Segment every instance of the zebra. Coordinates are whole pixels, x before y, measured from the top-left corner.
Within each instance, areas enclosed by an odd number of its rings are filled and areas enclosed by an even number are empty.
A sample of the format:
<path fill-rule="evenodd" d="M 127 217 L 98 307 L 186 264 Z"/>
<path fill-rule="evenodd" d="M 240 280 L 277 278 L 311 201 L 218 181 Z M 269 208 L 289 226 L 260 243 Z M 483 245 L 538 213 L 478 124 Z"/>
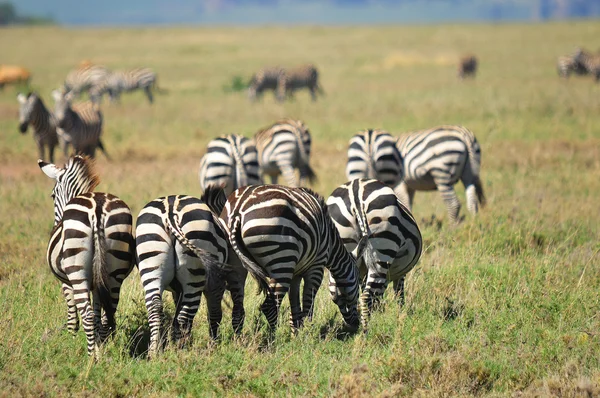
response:
<path fill-rule="evenodd" d="M 224 187 L 227 196 L 236 189 L 243 186 L 257 184 L 261 183 L 259 172 L 258 156 L 256 148 L 253 141 L 236 134 L 230 134 L 221 136 L 211 141 L 208 145 L 206 154 L 201 158 L 199 173 L 200 186 L 204 191 L 208 185 L 220 185 Z"/>
<path fill-rule="evenodd" d="M 343 243 L 328 214 L 324 200 L 321 196 L 307 188 L 293 188 L 277 185 L 255 185 L 237 189 L 229 196 L 221 216 L 232 249 L 237 254 L 243 265 L 258 282 L 266 297 L 260 308 L 267 320 L 271 337 L 276 328 L 279 309 L 288 290 L 291 310 L 290 325 L 294 331 L 300 327 L 306 317 L 310 317 L 314 298 L 322 279 L 324 267 L 328 268 L 337 286 L 329 289 L 333 299 L 338 306 L 346 324 L 352 330 L 357 330 L 359 323 L 357 305 L 359 288 L 356 261 L 344 248 Z M 212 186 L 204 193 L 208 197 L 218 194 L 223 188 Z M 300 282 L 304 278 L 303 297 L 304 309 L 300 303 Z"/>
<path fill-rule="evenodd" d="M 34 92 L 29 92 L 28 94 L 18 93 L 17 98 L 20 105 L 19 114 L 19 131 L 25 135 L 29 125 L 32 125 L 34 138 L 37 145 L 40 159 L 48 159 L 52 164 L 54 161 L 54 149 L 59 142 L 65 153 L 65 158 L 68 157 L 66 147 L 66 143 L 58 137 L 56 130 L 56 121 L 52 113 L 46 107 L 44 103 L 38 94 Z M 44 157 L 46 146 L 48 149 L 48 158 Z"/>
<path fill-rule="evenodd" d="M 282 75 L 285 74 L 285 70 L 279 66 L 272 67 L 266 67 L 261 69 L 252 76 L 248 88 L 248 96 L 251 101 L 253 101 L 261 97 L 263 92 L 267 90 L 272 90 L 276 96 L 277 100 L 281 102 L 285 98 L 279 96 L 277 91 Z"/>
<path fill-rule="evenodd" d="M 475 78 L 478 66 L 478 62 L 477 58 L 473 55 L 466 55 L 461 57 L 459 61 L 458 70 L 458 78 L 463 79 L 466 77 L 470 77 Z"/>
<path fill-rule="evenodd" d="M 588 74 L 587 70 L 580 63 L 575 61 L 574 56 L 562 56 L 558 57 L 557 62 L 557 71 L 560 77 L 564 78 L 568 78 L 573 73 L 577 75 L 583 75 Z"/>
<path fill-rule="evenodd" d="M 222 265 L 228 261 L 228 248 L 226 236 L 209 207 L 198 198 L 185 195 L 172 195 L 152 200 L 140 211 L 136 224 L 136 256 L 142 284 L 144 289 L 150 329 L 149 357 L 156 356 L 160 347 L 163 334 L 163 308 L 162 295 L 165 289 L 171 291 L 176 305 L 176 312 L 173 319 L 171 340 L 182 345 L 190 340 L 192 324 L 200 304 L 202 294 L 205 289 L 206 280 L 211 278 L 211 272 L 219 279 Z M 211 322 L 211 336 L 216 337 L 219 320 L 211 311 L 209 315 Z M 243 322 L 243 301 L 240 313 L 238 304 L 234 318 L 235 322 Z M 220 296 L 211 302 L 218 301 L 220 307 Z M 234 303 L 239 304 L 239 300 L 234 299 Z"/>
<path fill-rule="evenodd" d="M 360 132 L 353 136 L 349 142 L 348 155 L 348 160 L 346 170 L 346 176 L 349 181 L 358 178 L 372 178 L 377 179 L 383 182 L 387 185 L 394 187 L 399 183 L 402 177 L 402 162 L 396 144 L 396 139 L 386 131 L 382 130 L 377 130 L 369 129 Z"/>
<path fill-rule="evenodd" d="M 577 64 L 581 66 L 586 73 L 594 76 L 596 82 L 600 81 L 600 54 L 592 54 L 579 47 L 573 57 L 573 61 Z"/>
<path fill-rule="evenodd" d="M 451 223 L 459 223 L 458 215 L 461 207 L 453 187 L 460 179 L 466 188 L 467 208 L 472 214 L 478 213 L 478 205 L 485 206 L 486 201 L 480 177 L 481 151 L 479 143 L 473 133 L 465 127 L 452 125 L 444 125 L 430 129 L 407 134 L 399 137 L 396 143 L 403 163 L 403 179 L 395 190 L 401 202 L 411 211 L 415 191 L 438 190 L 445 201 Z"/>
<path fill-rule="evenodd" d="M 122 92 L 130 92 L 138 89 L 143 90 L 150 103 L 153 104 L 153 98 L 152 89 L 157 87 L 157 75 L 151 68 L 135 68 L 134 69 L 122 71 L 115 71 L 109 74 L 102 80 L 94 85 L 90 89 L 90 96 L 92 101 L 96 103 L 100 102 L 103 95 L 108 92 L 111 102 L 118 101 Z"/>
<path fill-rule="evenodd" d="M 269 175 L 272 184 L 276 184 L 281 173 L 290 187 L 298 187 L 298 181 L 294 169 L 298 168 L 300 172 L 300 185 L 304 185 L 307 178 L 311 183 L 317 178 L 309 163 L 311 144 L 311 137 L 308 129 L 300 120 L 284 119 L 256 133 L 254 139 L 257 148 L 261 175 L 265 174 Z"/>
<path fill-rule="evenodd" d="M 106 157 L 110 159 L 100 138 L 102 133 L 103 117 L 101 112 L 98 107 L 90 102 L 83 103 L 72 106 L 73 93 L 68 93 L 64 94 L 55 89 L 52 93 L 55 103 L 54 115 L 57 123 L 57 133 L 60 139 L 64 140 L 65 144 L 65 149 L 69 143 L 73 146 L 75 153 L 87 155 L 93 158 L 95 154 L 96 147 L 102 150 Z"/>
<path fill-rule="evenodd" d="M 337 187 L 327 200 L 328 212 L 344 243 L 347 250 L 356 258 L 359 241 L 366 236 L 368 242 L 362 258 L 358 260 L 363 289 L 361 297 L 361 316 L 365 327 L 374 302 L 378 300 L 386 290 L 388 283 L 392 280 L 394 290 L 400 300 L 400 304 L 404 304 L 404 281 L 406 274 L 418 263 L 422 250 L 422 237 L 417 224 L 409 210 L 401 204 L 393 190 L 380 181 L 373 179 L 355 179 Z M 331 284 L 336 284 L 332 279 Z"/>
<path fill-rule="evenodd" d="M 311 64 L 308 64 L 288 69 L 284 73 L 280 75 L 280 80 L 277 87 L 278 93 L 278 97 L 280 101 L 287 96 L 294 98 L 293 97 L 295 91 L 306 87 L 310 92 L 312 101 L 316 101 L 318 92 L 318 94 L 324 95 L 324 92 L 318 81 L 318 72 L 315 66 Z"/>
<path fill-rule="evenodd" d="M 115 196 L 107 193 L 93 192 L 100 181 L 94 171 L 92 162 L 88 157 L 75 156 L 70 158 L 63 169 L 38 159 L 38 165 L 45 174 L 56 181 L 52 194 L 54 202 L 54 227 L 49 241 L 46 258 L 52 272 L 62 283 L 62 291 L 67 303 L 68 311 L 67 329 L 74 334 L 79 329 L 78 311 L 87 337 L 87 354 L 99 357 L 99 347 L 115 329 L 115 314 L 119 300 L 120 287 L 133 268 L 133 260 L 134 242 L 132 234 L 132 217 L 129 207 L 121 200 Z"/>
<path fill-rule="evenodd" d="M 85 91 L 89 91 L 92 87 L 97 85 L 104 81 L 110 74 L 110 70 L 103 66 L 91 64 L 86 66 L 82 66 L 69 72 L 64 82 L 63 91 L 66 93 L 72 92 L 75 97 Z"/>

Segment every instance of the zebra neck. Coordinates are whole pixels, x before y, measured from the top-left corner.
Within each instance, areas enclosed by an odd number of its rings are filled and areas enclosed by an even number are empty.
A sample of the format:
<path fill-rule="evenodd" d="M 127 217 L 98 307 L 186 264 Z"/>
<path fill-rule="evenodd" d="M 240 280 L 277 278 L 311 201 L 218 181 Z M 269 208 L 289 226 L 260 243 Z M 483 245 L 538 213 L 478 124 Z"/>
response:
<path fill-rule="evenodd" d="M 35 131 L 46 131 L 49 129 L 51 122 L 51 117 L 50 113 L 41 101 L 38 101 L 35 108 L 34 113 L 37 116 L 31 118 L 31 124 Z"/>

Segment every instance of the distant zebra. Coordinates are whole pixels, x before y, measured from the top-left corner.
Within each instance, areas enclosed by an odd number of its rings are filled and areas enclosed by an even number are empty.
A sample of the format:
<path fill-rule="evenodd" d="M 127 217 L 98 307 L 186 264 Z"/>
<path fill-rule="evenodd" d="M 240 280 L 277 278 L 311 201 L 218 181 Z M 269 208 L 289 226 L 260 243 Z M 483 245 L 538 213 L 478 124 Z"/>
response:
<path fill-rule="evenodd" d="M 278 100 L 283 101 L 285 96 L 279 97 L 277 89 L 282 76 L 285 72 L 283 68 L 276 66 L 274 67 L 266 67 L 261 69 L 252 76 L 248 90 L 248 96 L 251 101 L 253 101 L 261 97 L 264 91 L 268 90 L 272 90 Z"/>
<path fill-rule="evenodd" d="M 600 54 L 593 54 L 579 48 L 576 52 L 573 58 L 574 62 L 578 64 L 582 67 L 584 71 L 591 75 L 595 77 L 596 82 L 600 81 Z"/>
<path fill-rule="evenodd" d="M 200 185 L 203 191 L 210 185 L 222 185 L 225 190 L 225 194 L 228 195 L 236 189 L 248 185 L 261 184 L 259 173 L 258 154 L 253 141 L 236 134 L 231 134 L 219 137 L 211 141 L 208 145 L 206 154 L 201 158 L 199 174 Z"/>
<path fill-rule="evenodd" d="M 37 93 L 28 93 L 27 95 L 19 93 L 16 98 L 20 104 L 19 115 L 19 129 L 21 133 L 25 134 L 30 124 L 32 126 L 34 139 L 37 145 L 40 159 L 48 159 L 52 164 L 54 161 L 54 149 L 59 142 L 59 138 L 56 131 L 56 122 L 52 113 L 46 107 L 42 100 Z M 65 143 L 60 140 L 65 153 L 65 158 L 67 156 Z M 45 157 L 45 147 L 48 147 L 48 158 Z"/>
<path fill-rule="evenodd" d="M 588 73 L 586 69 L 579 63 L 575 61 L 574 56 L 560 56 L 557 60 L 557 70 L 560 77 L 567 78 L 573 73 L 577 75 L 584 75 Z"/>
<path fill-rule="evenodd" d="M 57 123 L 57 133 L 60 139 L 65 140 L 65 145 L 70 144 L 72 145 L 76 154 L 82 154 L 87 155 L 93 158 L 97 147 L 109 158 L 106 152 L 100 137 L 102 133 L 103 117 L 101 112 L 98 107 L 90 102 L 81 103 L 71 107 L 71 102 L 73 97 L 72 93 L 64 94 L 55 89 L 52 94 L 55 101 L 54 117 Z"/>
<path fill-rule="evenodd" d="M 415 190 L 438 190 L 445 201 L 451 223 L 459 223 L 458 215 L 461 207 L 453 187 L 460 179 L 466 188 L 467 208 L 471 213 L 476 214 L 478 210 L 478 201 L 481 206 L 485 206 L 485 198 L 480 177 L 481 151 L 476 138 L 471 131 L 461 126 L 446 125 L 404 135 L 398 139 L 397 144 L 403 163 L 403 180 L 395 191 L 403 204 L 411 211 Z"/>
<path fill-rule="evenodd" d="M 276 185 L 262 185 L 241 188 L 233 192 L 228 199 L 221 217 L 226 228 L 231 246 L 249 272 L 257 279 L 262 291 L 266 291 L 266 298 L 261 307 L 272 333 L 276 329 L 279 309 L 288 290 L 291 310 L 290 324 L 295 331 L 312 310 L 312 303 L 320 282 L 309 277 L 316 273 L 322 277 L 323 267 L 328 268 L 337 285 L 335 289 L 330 290 L 334 301 L 338 306 L 347 325 L 354 329 L 358 327 L 359 321 L 357 307 L 359 284 L 355 259 L 345 250 L 342 241 L 327 213 L 327 209 L 322 197 L 306 188 L 292 188 Z M 300 281 L 305 278 L 303 293 L 304 309 L 300 303 Z M 210 196 L 221 188 L 211 186 L 204 195 Z"/>
<path fill-rule="evenodd" d="M 278 84 L 278 97 L 280 100 L 288 96 L 293 97 L 295 91 L 300 89 L 307 88 L 310 92 L 312 100 L 316 101 L 317 97 L 317 93 L 323 95 L 324 92 L 318 81 L 318 72 L 315 66 L 311 64 L 309 64 L 287 69 L 280 77 L 280 81 Z"/>
<path fill-rule="evenodd" d="M 463 79 L 466 77 L 470 77 L 474 78 L 476 74 L 478 66 L 478 62 L 477 58 L 473 55 L 466 55 L 460 58 L 458 69 L 458 78 Z"/>
<path fill-rule="evenodd" d="M 271 126 L 256 133 L 254 140 L 257 148 L 261 175 L 266 174 L 270 176 L 271 183 L 276 184 L 281 173 L 290 187 L 298 187 L 298 180 L 294 171 L 298 167 L 300 174 L 300 185 L 304 185 L 307 178 L 311 183 L 315 180 L 316 176 L 309 163 L 311 147 L 311 137 L 308 129 L 300 120 L 284 119 L 275 123 Z"/>
<path fill-rule="evenodd" d="M 104 81 L 110 75 L 110 70 L 103 66 L 90 64 L 70 71 L 65 79 L 64 86 L 64 92 L 67 93 L 72 92 L 73 96 L 77 96 Z"/>
<path fill-rule="evenodd" d="M 102 95 L 108 93 L 111 101 L 119 101 L 121 93 L 134 91 L 139 89 L 144 91 L 150 103 L 153 103 L 153 97 L 152 90 L 156 88 L 157 76 L 155 72 L 149 68 L 136 68 L 131 70 L 119 71 L 115 71 L 107 75 L 106 78 L 92 86 L 90 90 L 90 96 L 93 102 L 97 103 L 101 102 Z"/>
<path fill-rule="evenodd" d="M 402 178 L 402 162 L 396 144 L 396 139 L 386 131 L 369 129 L 358 133 L 349 141 L 348 156 L 348 160 L 346 170 L 346 175 L 348 180 L 359 178 L 370 178 L 377 179 L 392 187 L 396 186 Z"/>
<path fill-rule="evenodd" d="M 393 281 L 394 290 L 403 304 L 404 300 L 404 280 L 406 275 L 416 264 L 421 256 L 422 246 L 422 239 L 418 226 L 411 213 L 400 203 L 393 190 L 378 180 L 370 179 L 355 179 L 338 187 L 327 200 L 328 211 L 348 251 L 357 257 L 358 243 L 364 238 L 368 239 L 367 246 L 362 257 L 358 261 L 363 288 L 361 299 L 361 316 L 365 326 L 374 303 L 383 295 L 389 282 Z M 335 284 L 334 280 L 329 284 Z"/>
<path fill-rule="evenodd" d="M 98 355 L 100 345 L 115 328 L 115 313 L 118 305 L 120 288 L 123 281 L 133 268 L 133 254 L 132 219 L 130 210 L 126 204 L 114 195 L 93 191 L 99 182 L 89 159 L 76 156 L 69 159 L 64 169 L 39 159 L 38 163 L 44 174 L 57 181 L 52 193 L 54 201 L 54 224 L 47 252 L 47 260 L 52 272 L 62 283 L 62 290 L 68 306 L 68 330 L 74 333 L 78 330 L 79 324 L 77 312 L 81 315 L 83 327 L 87 337 L 87 350 L 89 355 Z"/>
<path fill-rule="evenodd" d="M 226 262 L 228 254 L 227 238 L 209 208 L 198 198 L 181 195 L 174 195 L 156 199 L 150 202 L 141 210 L 136 222 L 136 256 L 141 279 L 144 289 L 150 329 L 149 357 L 155 356 L 160 348 L 164 333 L 163 326 L 164 318 L 162 297 L 164 290 L 172 291 L 176 309 L 172 326 L 172 341 L 184 344 L 190 339 L 192 324 L 200 304 L 202 294 L 204 290 L 208 271 Z M 216 330 L 219 325 L 210 325 Z"/>

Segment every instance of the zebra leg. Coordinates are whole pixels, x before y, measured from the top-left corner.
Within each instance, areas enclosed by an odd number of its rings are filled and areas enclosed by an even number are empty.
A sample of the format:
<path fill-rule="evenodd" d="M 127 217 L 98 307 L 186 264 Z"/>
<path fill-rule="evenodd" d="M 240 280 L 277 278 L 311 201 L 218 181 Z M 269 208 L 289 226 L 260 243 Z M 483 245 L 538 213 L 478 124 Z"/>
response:
<path fill-rule="evenodd" d="M 225 289 L 225 282 L 219 278 L 213 277 L 212 276 L 208 279 L 208 283 L 204 291 L 208 309 L 209 329 L 210 336 L 213 340 L 217 340 L 219 337 L 219 329 L 223 314 L 222 309 L 222 301 Z"/>
<path fill-rule="evenodd" d="M 361 320 L 366 329 L 366 327 L 376 301 L 378 301 L 385 291 L 387 284 L 387 277 L 389 264 L 382 262 L 378 262 L 375 269 L 369 269 L 365 288 L 361 296 L 360 304 L 361 310 Z"/>
<path fill-rule="evenodd" d="M 290 311 L 290 325 L 293 335 L 297 333 L 298 328 L 300 328 L 302 323 L 302 309 L 300 303 L 300 283 L 302 280 L 302 276 L 296 276 L 292 279 L 289 291 Z"/>
<path fill-rule="evenodd" d="M 467 209 L 471 214 L 476 215 L 478 211 L 478 204 L 479 204 L 476 187 L 476 184 L 478 181 L 477 177 L 474 176 L 471 170 L 470 166 L 466 166 L 461 177 L 461 180 L 465 188 L 466 199 Z"/>
<path fill-rule="evenodd" d="M 46 160 L 44 159 L 47 159 L 43 156 L 45 155 L 45 151 L 44 144 L 40 141 L 39 140 L 37 144 L 38 148 L 38 159 Z M 49 162 L 53 163 L 52 160 Z"/>
<path fill-rule="evenodd" d="M 291 162 L 278 162 L 278 167 L 281 171 L 282 175 L 289 187 L 298 187 L 298 180 L 296 175 L 295 170 Z"/>
<path fill-rule="evenodd" d="M 49 143 L 48 148 L 50 163 L 54 163 L 54 154 L 55 146 L 54 144 L 50 144 Z"/>
<path fill-rule="evenodd" d="M 194 318 L 199 308 L 206 281 L 206 270 L 204 266 L 198 258 L 189 256 L 185 254 L 185 250 L 177 241 L 176 246 L 179 262 L 176 279 L 181 282 L 179 287 L 172 286 L 175 293 L 173 297 L 176 303 L 176 312 L 173 321 L 173 341 L 178 343 L 179 347 L 187 345 L 191 340 L 191 331 Z"/>
<path fill-rule="evenodd" d="M 399 302 L 400 306 L 404 306 L 405 302 L 404 285 L 405 280 L 405 276 L 400 277 L 402 278 L 393 281 L 393 287 L 395 295 Z"/>
<path fill-rule="evenodd" d="M 278 175 L 276 174 L 273 174 L 269 175 L 271 182 L 271 184 L 277 184 L 278 180 Z"/>
<path fill-rule="evenodd" d="M 312 321 L 314 309 L 314 300 L 317 292 L 322 283 L 324 271 L 324 267 L 312 267 L 304 276 L 304 282 L 303 293 L 302 306 L 303 316 L 310 321 Z"/>
<path fill-rule="evenodd" d="M 144 86 L 144 91 L 151 105 L 153 102 L 153 97 L 151 89 L 151 87 L 149 86 L 145 87 Z"/>
<path fill-rule="evenodd" d="M 279 311 L 283 300 L 289 289 L 289 283 L 281 283 L 276 281 L 271 283 L 271 292 L 268 292 L 264 302 L 261 306 L 261 310 L 267 319 L 271 336 L 273 336 L 276 329 Z"/>
<path fill-rule="evenodd" d="M 62 291 L 66 301 L 68 310 L 67 311 L 67 322 L 66 326 L 68 331 L 74 334 L 78 331 L 79 327 L 79 320 L 77 312 L 77 308 L 74 299 L 73 290 L 71 286 L 63 282 L 62 285 Z"/>
<path fill-rule="evenodd" d="M 87 341 L 87 349 L 88 355 L 98 355 L 98 345 L 96 344 L 95 317 L 95 312 L 91 305 L 90 294 L 87 281 L 79 284 L 78 288 L 74 288 L 74 299 L 77 304 L 77 308 L 80 314 L 83 328 L 85 332 Z"/>
<path fill-rule="evenodd" d="M 148 297 L 148 290 L 145 285 L 146 297 L 145 301 L 147 309 L 150 331 L 150 342 L 148 352 L 148 357 L 151 359 L 155 357 L 162 346 L 164 334 L 163 327 L 164 321 L 163 304 L 161 294 L 155 293 Z"/>
<path fill-rule="evenodd" d="M 412 212 L 412 208 L 415 190 L 411 188 L 403 181 L 394 187 L 394 191 L 400 202 Z"/>
<path fill-rule="evenodd" d="M 438 191 L 439 191 L 446 205 L 449 217 L 452 224 L 456 225 L 460 223 L 458 216 L 461 206 L 456 194 L 452 185 L 444 184 L 438 184 L 436 183 Z"/>
<path fill-rule="evenodd" d="M 245 317 L 244 300 L 245 283 L 247 276 L 247 272 L 243 267 L 239 270 L 236 270 L 228 275 L 228 280 L 227 287 L 231 294 L 233 304 L 232 315 L 232 326 L 235 333 L 240 335 L 244 324 Z"/>

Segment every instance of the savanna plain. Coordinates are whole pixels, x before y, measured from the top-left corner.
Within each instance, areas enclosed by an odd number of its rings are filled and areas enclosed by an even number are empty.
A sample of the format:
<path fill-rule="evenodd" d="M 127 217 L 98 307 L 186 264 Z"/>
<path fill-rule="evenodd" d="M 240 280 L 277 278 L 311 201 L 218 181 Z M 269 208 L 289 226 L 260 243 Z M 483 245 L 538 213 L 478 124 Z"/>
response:
<path fill-rule="evenodd" d="M 289 311 L 286 299 L 274 344 L 265 345 L 266 323 L 258 308 L 262 299 L 250 277 L 246 300 L 247 322 L 241 336 L 235 337 L 226 315 L 221 343 L 210 343 L 204 302 L 196 318 L 191 347 L 179 350 L 169 346 L 157 360 L 147 361 L 148 328 L 141 284 L 136 269 L 125 281 L 117 314 L 117 331 L 97 363 L 87 356 L 83 331 L 72 337 L 64 328 L 67 310 L 59 287 L 44 258 L 53 219 L 52 182 L 37 168 L 37 150 L 31 136 L 18 133 L 18 88 L 5 87 L 0 96 L 0 396 L 218 396 L 315 396 L 592 396 L 600 394 L 600 86 L 587 76 L 562 80 L 556 73 L 556 56 L 572 52 L 578 45 L 597 51 L 600 24 L 594 21 L 528 25 L 460 25 L 393 27 L 327 27 L 72 29 L 54 27 L 1 29 L 2 62 L 27 66 L 33 73 L 31 85 L 52 108 L 51 91 L 61 85 L 68 71 L 85 58 L 114 69 L 144 66 L 155 68 L 164 92 L 150 106 L 141 92 L 123 96 L 120 105 L 104 102 L 104 141 L 112 162 L 99 153 L 96 163 L 102 181 L 97 190 L 117 194 L 130 205 L 135 216 L 150 199 L 169 194 L 201 195 L 196 172 L 207 142 L 218 135 L 233 132 L 249 135 L 279 118 L 290 116 L 304 120 L 313 135 L 312 165 L 320 178 L 313 188 L 326 197 L 344 181 L 347 141 L 358 129 L 383 128 L 395 134 L 445 124 L 461 124 L 473 130 L 482 147 L 482 178 L 489 204 L 475 217 L 468 214 L 460 227 L 449 226 L 441 196 L 417 191 L 413 212 L 425 237 L 422 260 L 407 278 L 405 307 L 386 295 L 383 308 L 373 315 L 368 332 L 341 339 L 342 320 L 325 287 L 319 291 L 314 319 L 293 337 L 287 322 Z M 270 93 L 257 103 L 250 103 L 243 91 L 235 91 L 235 76 L 248 80 L 253 71 L 270 64 L 292 65 L 315 62 L 326 94 L 313 104 L 307 92 L 297 92 L 295 100 L 278 104 Z M 475 80 L 460 82 L 456 77 L 456 60 L 465 51 L 478 55 L 481 70 Z M 457 190 L 465 215 L 464 188 L 457 184 Z M 173 314 L 173 302 L 168 300 L 167 312 Z M 65 160 L 56 152 L 59 165 Z"/>

